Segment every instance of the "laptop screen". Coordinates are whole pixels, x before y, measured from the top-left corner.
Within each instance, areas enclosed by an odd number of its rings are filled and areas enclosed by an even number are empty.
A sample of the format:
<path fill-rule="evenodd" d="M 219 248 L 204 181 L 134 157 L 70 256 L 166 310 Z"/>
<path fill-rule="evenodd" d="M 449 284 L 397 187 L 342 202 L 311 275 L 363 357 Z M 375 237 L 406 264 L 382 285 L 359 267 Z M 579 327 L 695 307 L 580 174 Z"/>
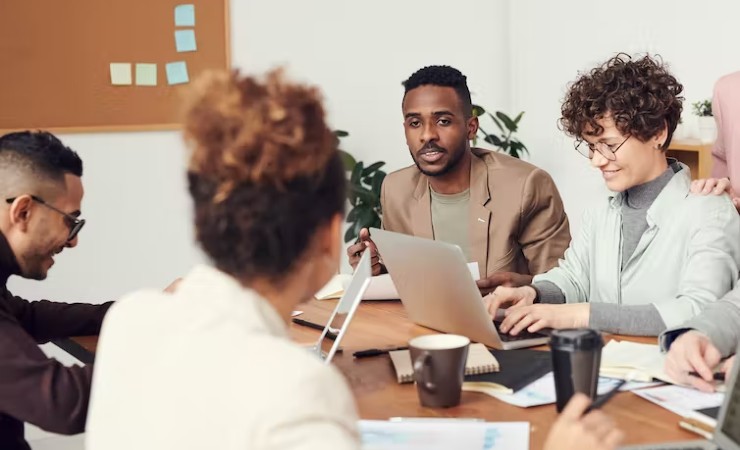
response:
<path fill-rule="evenodd" d="M 733 367 L 734 376 L 729 380 L 734 382 L 732 386 L 728 385 L 731 389 L 727 393 L 727 403 L 725 412 L 720 429 L 723 435 L 727 438 L 738 448 L 740 448 L 740 383 L 737 378 L 738 367 Z M 740 362 L 736 360 L 734 364 L 738 366 Z"/>
<path fill-rule="evenodd" d="M 318 351 L 323 355 L 322 349 L 329 348 L 324 359 L 326 364 L 329 364 L 339 348 L 339 345 L 359 304 L 372 276 L 371 255 L 369 251 L 365 251 L 361 259 L 356 268 L 352 278 L 343 295 L 338 301 L 336 306 L 327 324 L 322 333 L 316 346 Z"/>

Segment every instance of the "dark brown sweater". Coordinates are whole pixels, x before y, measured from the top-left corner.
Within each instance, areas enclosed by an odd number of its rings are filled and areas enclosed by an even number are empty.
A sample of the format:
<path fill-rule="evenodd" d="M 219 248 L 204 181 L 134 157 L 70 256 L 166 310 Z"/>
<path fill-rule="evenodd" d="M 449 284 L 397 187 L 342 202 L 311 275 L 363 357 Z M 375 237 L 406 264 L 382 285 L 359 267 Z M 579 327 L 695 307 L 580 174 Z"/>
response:
<path fill-rule="evenodd" d="M 80 367 L 66 367 L 55 360 L 47 358 L 37 345 L 55 339 L 79 335 L 97 335 L 106 312 L 112 302 L 101 305 L 81 304 L 70 304 L 46 301 L 28 301 L 13 295 L 7 290 L 6 284 L 9 276 L 19 274 L 17 261 L 5 237 L 0 232 L 0 450 L 26 450 L 30 449 L 24 437 L 24 422 L 29 422 L 47 431 L 64 434 L 76 434 L 84 431 L 92 377 L 92 366 Z"/>

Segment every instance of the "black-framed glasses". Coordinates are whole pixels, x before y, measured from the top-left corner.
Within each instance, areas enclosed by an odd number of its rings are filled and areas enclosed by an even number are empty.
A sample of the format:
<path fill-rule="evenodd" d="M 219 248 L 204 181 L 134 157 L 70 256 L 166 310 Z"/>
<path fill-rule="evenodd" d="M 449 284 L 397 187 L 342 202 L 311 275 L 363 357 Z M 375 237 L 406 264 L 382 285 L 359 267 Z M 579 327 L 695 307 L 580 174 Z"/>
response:
<path fill-rule="evenodd" d="M 580 154 L 589 159 L 593 159 L 594 152 L 598 151 L 605 158 L 610 161 L 615 161 L 616 159 L 615 153 L 630 139 L 631 135 L 629 135 L 619 144 L 608 144 L 603 142 L 591 143 L 584 140 L 577 140 L 574 146 L 576 151 Z"/>
<path fill-rule="evenodd" d="M 70 231 L 67 240 L 67 242 L 73 241 L 84 225 L 86 221 L 65 212 L 51 205 L 38 196 L 30 195 L 31 199 L 40 204 L 64 216 L 65 222 Z M 5 199 L 8 204 L 12 204 L 17 198 L 17 197 Z"/>

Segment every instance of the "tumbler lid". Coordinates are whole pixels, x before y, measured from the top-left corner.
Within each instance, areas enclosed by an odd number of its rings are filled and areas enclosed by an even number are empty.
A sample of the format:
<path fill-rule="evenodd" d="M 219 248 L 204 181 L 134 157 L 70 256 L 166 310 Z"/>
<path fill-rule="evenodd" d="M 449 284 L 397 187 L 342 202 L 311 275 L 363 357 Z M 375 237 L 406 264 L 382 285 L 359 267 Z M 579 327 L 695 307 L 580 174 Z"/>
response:
<path fill-rule="evenodd" d="M 553 330 L 550 337 L 550 344 L 551 348 L 555 349 L 571 351 L 582 350 L 595 350 L 603 347 L 603 341 L 600 333 L 595 330 L 586 328 L 580 328 L 578 329 L 573 329 Z"/>

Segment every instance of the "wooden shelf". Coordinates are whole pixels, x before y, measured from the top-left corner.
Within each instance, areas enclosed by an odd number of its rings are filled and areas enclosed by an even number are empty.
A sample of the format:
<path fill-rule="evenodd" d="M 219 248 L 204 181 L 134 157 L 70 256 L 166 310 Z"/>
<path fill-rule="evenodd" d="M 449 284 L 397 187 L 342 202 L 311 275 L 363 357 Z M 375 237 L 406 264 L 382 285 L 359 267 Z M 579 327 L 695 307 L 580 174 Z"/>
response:
<path fill-rule="evenodd" d="M 674 140 L 666 151 L 667 156 L 675 158 L 690 168 L 692 179 L 700 179 L 711 177 L 712 156 L 712 143 L 703 143 L 698 140 Z"/>

